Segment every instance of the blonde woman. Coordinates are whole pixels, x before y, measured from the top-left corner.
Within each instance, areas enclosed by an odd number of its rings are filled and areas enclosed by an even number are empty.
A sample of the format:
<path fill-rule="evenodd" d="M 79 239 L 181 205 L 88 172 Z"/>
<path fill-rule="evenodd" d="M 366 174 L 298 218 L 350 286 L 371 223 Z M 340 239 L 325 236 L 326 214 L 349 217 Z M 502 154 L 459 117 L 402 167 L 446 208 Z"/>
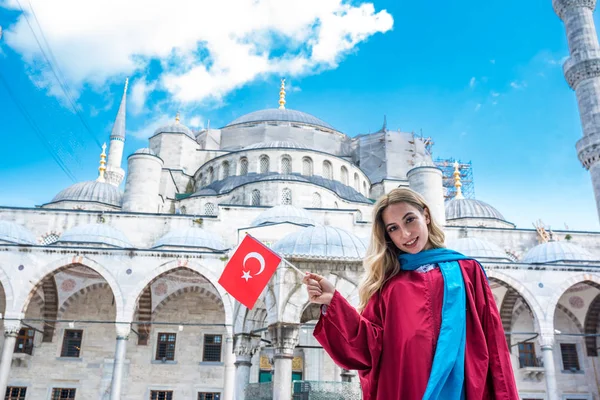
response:
<path fill-rule="evenodd" d="M 359 371 L 364 400 L 471 400 L 494 399 L 519 400 L 508 348 L 499 314 L 484 271 L 478 262 L 444 247 L 444 233 L 432 218 L 428 206 L 420 195 L 409 189 L 399 188 L 382 197 L 375 205 L 371 243 L 364 263 L 366 272 L 359 289 L 359 306 L 357 311 L 337 292 L 332 284 L 321 276 L 308 273 L 304 279 L 311 302 L 323 305 L 320 319 L 313 334 L 334 361 L 343 368 Z"/>

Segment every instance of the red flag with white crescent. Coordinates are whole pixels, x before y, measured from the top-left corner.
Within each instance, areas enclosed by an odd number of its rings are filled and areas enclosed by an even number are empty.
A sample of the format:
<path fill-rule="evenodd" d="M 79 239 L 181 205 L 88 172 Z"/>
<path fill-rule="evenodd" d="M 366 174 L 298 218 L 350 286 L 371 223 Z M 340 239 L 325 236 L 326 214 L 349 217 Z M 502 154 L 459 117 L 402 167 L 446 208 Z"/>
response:
<path fill-rule="evenodd" d="M 247 308 L 252 309 L 258 298 L 266 286 L 281 261 L 281 257 L 252 236 L 246 235 L 225 267 L 218 282 L 224 289 Z"/>

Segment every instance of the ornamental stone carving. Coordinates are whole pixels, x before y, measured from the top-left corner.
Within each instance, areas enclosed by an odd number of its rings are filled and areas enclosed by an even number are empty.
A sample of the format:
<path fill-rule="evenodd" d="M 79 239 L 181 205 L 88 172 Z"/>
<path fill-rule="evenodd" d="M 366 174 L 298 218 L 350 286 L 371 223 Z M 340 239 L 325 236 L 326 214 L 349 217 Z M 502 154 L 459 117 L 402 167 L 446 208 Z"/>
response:
<path fill-rule="evenodd" d="M 593 11 L 596 5 L 596 0 L 553 0 L 553 7 L 555 12 L 562 20 L 566 11 L 571 8 L 584 7 L 588 8 Z"/>
<path fill-rule="evenodd" d="M 299 335 L 299 326 L 295 324 L 275 324 L 268 327 L 273 349 L 274 347 L 274 358 L 282 357 L 292 359 L 293 357 L 294 349 L 298 343 Z"/>
<path fill-rule="evenodd" d="M 260 337 L 252 334 L 241 333 L 234 336 L 234 351 L 235 355 L 239 358 L 243 356 L 246 356 L 250 358 L 254 355 L 259 348 L 260 344 Z"/>
<path fill-rule="evenodd" d="M 578 84 L 583 80 L 600 76 L 600 58 L 594 58 L 590 59 L 585 59 L 578 62 L 574 63 L 566 68 L 564 72 L 565 78 L 569 86 L 574 90 L 576 90 Z"/>
<path fill-rule="evenodd" d="M 578 154 L 579 159 L 582 164 L 585 168 L 589 170 L 592 165 L 600 160 L 600 134 L 594 132 L 594 134 L 585 136 L 577 142 L 576 147 Z"/>

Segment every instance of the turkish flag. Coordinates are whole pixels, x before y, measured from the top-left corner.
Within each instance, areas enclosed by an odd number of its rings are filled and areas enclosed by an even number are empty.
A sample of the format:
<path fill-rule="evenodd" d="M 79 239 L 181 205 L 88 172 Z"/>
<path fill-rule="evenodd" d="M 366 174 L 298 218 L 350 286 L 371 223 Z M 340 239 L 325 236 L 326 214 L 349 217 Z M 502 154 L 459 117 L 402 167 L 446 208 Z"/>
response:
<path fill-rule="evenodd" d="M 255 303 L 275 271 L 281 261 L 281 257 L 252 236 L 246 235 L 225 267 L 218 282 L 224 289 L 247 308 L 252 309 Z"/>

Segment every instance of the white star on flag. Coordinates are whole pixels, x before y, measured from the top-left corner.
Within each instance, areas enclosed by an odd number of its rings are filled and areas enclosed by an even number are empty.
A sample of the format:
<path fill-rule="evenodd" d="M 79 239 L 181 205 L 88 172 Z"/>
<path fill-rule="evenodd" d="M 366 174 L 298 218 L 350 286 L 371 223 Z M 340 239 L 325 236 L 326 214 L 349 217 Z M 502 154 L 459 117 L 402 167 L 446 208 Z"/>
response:
<path fill-rule="evenodd" d="M 243 274 L 241 278 L 246 280 L 246 282 L 249 282 L 247 281 L 253 277 L 251 276 L 249 271 L 243 271 Z"/>

